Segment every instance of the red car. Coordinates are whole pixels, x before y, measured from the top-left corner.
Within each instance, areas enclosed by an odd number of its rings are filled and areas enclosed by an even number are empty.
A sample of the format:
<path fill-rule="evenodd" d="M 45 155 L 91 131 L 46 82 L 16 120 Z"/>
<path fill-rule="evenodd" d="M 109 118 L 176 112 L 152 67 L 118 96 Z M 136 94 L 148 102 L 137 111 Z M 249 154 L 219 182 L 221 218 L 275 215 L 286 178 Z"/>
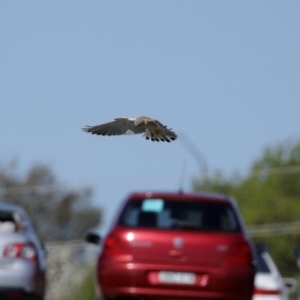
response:
<path fill-rule="evenodd" d="M 158 193 L 147 192 L 131 194 L 124 203 L 109 233 L 103 243 L 97 266 L 97 280 L 104 299 L 195 299 L 249 300 L 252 298 L 255 270 L 253 255 L 253 246 L 246 233 L 242 219 L 234 200 L 226 196 L 216 194 Z M 91 233 L 86 236 L 87 241 L 96 243 L 100 241 L 100 236 Z"/>

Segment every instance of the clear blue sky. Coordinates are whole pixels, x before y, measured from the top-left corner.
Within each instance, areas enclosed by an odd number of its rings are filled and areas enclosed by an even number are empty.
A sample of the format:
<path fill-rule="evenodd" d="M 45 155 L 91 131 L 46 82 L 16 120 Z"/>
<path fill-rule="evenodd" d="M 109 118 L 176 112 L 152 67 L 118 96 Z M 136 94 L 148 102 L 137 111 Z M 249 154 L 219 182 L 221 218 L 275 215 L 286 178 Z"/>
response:
<path fill-rule="evenodd" d="M 183 164 L 186 164 L 185 189 L 190 189 L 190 178 L 199 173 L 199 163 L 179 140 L 171 144 L 147 142 L 142 136 L 100 137 L 87 134 L 80 129 L 86 125 L 94 125 L 110 121 L 117 117 L 134 117 L 145 115 L 158 119 L 164 124 L 189 138 L 205 158 L 209 171 L 218 169 L 229 175 L 235 170 L 244 173 L 267 145 L 299 138 L 300 118 L 300 2 L 276 0 L 252 1 L 216 1 L 212 0 L 182 1 L 171 0 L 131 1 L 19 1 L 1 0 L 0 5 L 0 134 L 1 138 L 0 159 L 2 163 L 18 157 L 23 171 L 36 162 L 50 165 L 60 181 L 74 187 L 91 184 L 95 189 L 95 203 L 104 208 L 106 214 L 105 225 L 109 222 L 120 202 L 129 192 L 136 190 L 173 190 L 178 188 Z"/>

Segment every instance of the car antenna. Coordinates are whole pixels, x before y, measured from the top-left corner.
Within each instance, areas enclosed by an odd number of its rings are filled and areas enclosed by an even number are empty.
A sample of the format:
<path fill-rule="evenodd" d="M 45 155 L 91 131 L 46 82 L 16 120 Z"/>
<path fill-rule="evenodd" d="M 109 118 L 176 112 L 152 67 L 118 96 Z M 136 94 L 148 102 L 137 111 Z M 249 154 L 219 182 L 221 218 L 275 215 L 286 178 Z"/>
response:
<path fill-rule="evenodd" d="M 182 164 L 181 175 L 180 181 L 179 184 L 179 193 L 183 193 L 184 185 L 185 176 L 186 166 L 186 160 L 183 160 Z"/>

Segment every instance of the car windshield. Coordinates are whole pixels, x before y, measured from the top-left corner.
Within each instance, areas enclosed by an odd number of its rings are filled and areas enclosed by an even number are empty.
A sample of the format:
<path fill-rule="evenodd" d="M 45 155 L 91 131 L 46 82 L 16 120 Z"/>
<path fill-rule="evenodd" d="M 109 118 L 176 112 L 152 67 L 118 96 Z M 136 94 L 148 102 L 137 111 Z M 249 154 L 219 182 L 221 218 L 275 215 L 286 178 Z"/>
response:
<path fill-rule="evenodd" d="M 185 230 L 194 230 L 220 232 L 236 232 L 240 230 L 239 224 L 232 208 L 228 203 L 203 201 L 204 202 L 184 200 L 156 199 L 142 199 L 138 200 L 129 201 L 123 210 L 119 219 L 118 225 L 129 227 L 146 228 Z"/>

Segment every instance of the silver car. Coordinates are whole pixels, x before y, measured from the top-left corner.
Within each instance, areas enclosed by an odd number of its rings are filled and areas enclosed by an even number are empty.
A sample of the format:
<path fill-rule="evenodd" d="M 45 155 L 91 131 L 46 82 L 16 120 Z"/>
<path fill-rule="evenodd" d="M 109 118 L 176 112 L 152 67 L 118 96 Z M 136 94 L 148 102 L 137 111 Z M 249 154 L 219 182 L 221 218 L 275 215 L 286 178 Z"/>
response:
<path fill-rule="evenodd" d="M 30 299 L 40 300 L 44 299 L 46 283 L 46 263 L 45 252 L 36 235 L 30 220 L 25 212 L 20 206 L 4 203 L 0 203 L 0 299 Z"/>
<path fill-rule="evenodd" d="M 275 263 L 270 255 L 267 251 L 266 246 L 262 244 L 258 244 L 260 245 L 256 245 L 257 261 L 257 272 L 255 276 L 255 287 L 253 292 L 253 296 L 252 300 L 289 300 L 289 293 L 295 292 L 297 283 L 295 279 L 291 278 L 282 278 L 280 273 Z"/>

